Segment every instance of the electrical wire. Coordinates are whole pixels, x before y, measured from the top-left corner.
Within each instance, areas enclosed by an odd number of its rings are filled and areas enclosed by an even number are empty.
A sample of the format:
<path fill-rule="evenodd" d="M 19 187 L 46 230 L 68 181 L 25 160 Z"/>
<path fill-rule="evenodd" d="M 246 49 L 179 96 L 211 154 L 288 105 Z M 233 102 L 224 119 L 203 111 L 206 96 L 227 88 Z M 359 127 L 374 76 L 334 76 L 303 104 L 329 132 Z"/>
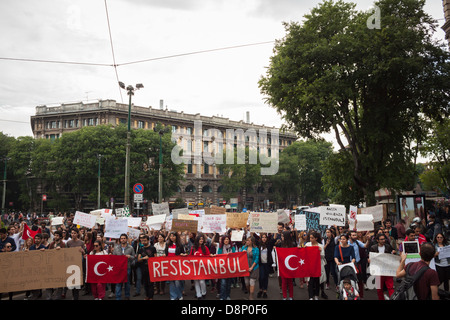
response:
<path fill-rule="evenodd" d="M 0 60 L 18 61 L 29 62 L 49 63 L 64 64 L 80 65 L 99 66 L 105 66 L 110 67 L 114 65 L 109 64 L 99 63 L 79 62 L 70 61 L 50 60 L 37 59 L 19 58 L 4 57 L 0 57 Z"/>
<path fill-rule="evenodd" d="M 121 100 L 123 104 L 123 100 L 122 91 L 119 85 L 119 79 L 115 57 L 114 48 L 113 43 L 111 30 L 109 16 L 107 4 L 107 0 L 104 0 L 106 14 L 108 29 L 110 41 L 111 48 L 113 61 L 114 64 L 113 65 L 115 72 L 117 83 L 116 81 L 117 84 L 121 99 Z"/>

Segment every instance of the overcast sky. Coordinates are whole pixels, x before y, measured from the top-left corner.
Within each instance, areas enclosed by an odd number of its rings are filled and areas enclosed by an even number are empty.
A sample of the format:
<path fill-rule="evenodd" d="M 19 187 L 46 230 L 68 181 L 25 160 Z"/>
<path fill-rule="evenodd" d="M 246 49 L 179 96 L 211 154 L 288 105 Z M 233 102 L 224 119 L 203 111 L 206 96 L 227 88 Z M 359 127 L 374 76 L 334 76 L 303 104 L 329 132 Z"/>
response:
<path fill-rule="evenodd" d="M 265 72 L 273 52 L 273 43 L 264 44 L 132 64 L 125 63 L 212 49 L 279 40 L 285 35 L 282 21 L 301 21 L 306 14 L 321 1 L 285 0 L 107 0 L 115 58 L 119 80 L 127 84 L 144 83 L 144 89 L 137 91 L 133 98 L 134 105 L 158 107 L 161 98 L 167 108 L 194 114 L 199 113 L 206 116 L 221 115 L 237 121 L 245 119 L 245 111 L 250 111 L 250 122 L 279 127 L 282 123 L 281 117 L 263 101 L 257 82 Z M 52 105 L 68 102 L 98 99 L 113 99 L 120 102 L 128 103 L 126 92 L 119 92 L 114 68 L 104 0 L 0 0 L 0 57 L 96 63 L 110 66 L 72 65 L 0 60 L 0 131 L 11 136 L 32 135 L 30 116 L 34 115 L 36 105 Z M 427 0 L 426 11 L 438 20 L 440 26 L 444 23 L 442 1 Z M 357 9 L 366 10 L 373 6 L 374 1 L 357 0 Z M 440 28 L 435 36 L 439 39 L 444 39 L 444 33 Z"/>

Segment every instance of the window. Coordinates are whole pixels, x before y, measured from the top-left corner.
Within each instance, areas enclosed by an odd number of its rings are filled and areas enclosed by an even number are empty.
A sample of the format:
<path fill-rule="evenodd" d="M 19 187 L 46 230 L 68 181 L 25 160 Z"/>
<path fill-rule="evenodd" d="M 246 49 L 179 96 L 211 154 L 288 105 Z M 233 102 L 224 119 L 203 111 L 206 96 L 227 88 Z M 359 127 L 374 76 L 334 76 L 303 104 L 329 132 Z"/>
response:
<path fill-rule="evenodd" d="M 185 192 L 196 192 L 196 188 L 192 185 L 188 185 L 185 189 Z"/>
<path fill-rule="evenodd" d="M 192 163 L 188 163 L 187 166 L 187 173 L 191 174 L 192 172 L 193 174 L 193 168 Z"/>
<path fill-rule="evenodd" d="M 145 127 L 145 122 L 143 121 L 138 121 L 138 128 L 140 129 L 144 129 Z"/>

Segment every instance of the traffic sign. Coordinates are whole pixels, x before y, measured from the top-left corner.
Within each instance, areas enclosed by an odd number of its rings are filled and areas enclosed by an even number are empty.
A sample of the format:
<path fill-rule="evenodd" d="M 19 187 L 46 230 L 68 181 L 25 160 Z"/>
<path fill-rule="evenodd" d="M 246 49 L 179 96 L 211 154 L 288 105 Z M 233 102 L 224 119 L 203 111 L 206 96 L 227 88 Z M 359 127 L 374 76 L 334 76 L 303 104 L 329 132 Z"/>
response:
<path fill-rule="evenodd" d="M 139 194 L 143 193 L 144 189 L 144 186 L 140 183 L 136 183 L 133 187 L 134 194 L 135 193 Z"/>

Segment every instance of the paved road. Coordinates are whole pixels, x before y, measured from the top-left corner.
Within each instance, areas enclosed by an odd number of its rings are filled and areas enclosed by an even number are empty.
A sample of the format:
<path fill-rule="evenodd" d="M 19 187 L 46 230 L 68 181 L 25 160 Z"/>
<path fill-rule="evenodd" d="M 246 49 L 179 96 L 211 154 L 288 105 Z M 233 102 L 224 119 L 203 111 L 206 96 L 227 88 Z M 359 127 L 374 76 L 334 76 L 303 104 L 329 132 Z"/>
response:
<path fill-rule="evenodd" d="M 258 283 L 256 286 L 256 290 L 254 297 L 256 301 L 273 300 L 282 300 L 282 296 L 278 282 L 278 278 L 273 275 L 269 280 L 268 298 L 257 298 Z M 308 291 L 306 284 L 301 289 L 298 278 L 296 280 L 296 284 L 294 287 L 294 300 L 309 300 Z M 248 300 L 248 294 L 245 294 L 241 287 L 231 289 L 231 300 Z M 195 290 L 191 290 L 191 286 L 190 281 L 185 281 L 185 293 L 184 300 L 198 300 L 195 296 Z M 376 290 L 364 290 L 364 300 L 378 300 Z M 211 291 L 211 286 L 207 286 L 207 291 L 206 300 L 213 301 L 220 300 L 217 296 L 217 291 Z M 145 296 L 144 288 L 141 289 L 141 295 L 134 297 L 135 292 L 135 285 L 132 285 L 131 290 L 131 295 L 130 300 L 144 300 Z M 335 288 L 332 286 L 324 292 L 328 295 L 328 300 L 338 300 Z M 164 295 L 155 295 L 153 300 L 170 300 L 169 293 L 169 288 L 167 283 Z M 93 300 L 94 298 L 91 294 L 85 295 L 83 291 L 80 292 L 79 300 Z M 13 300 L 24 300 L 25 296 L 24 292 L 18 292 L 13 295 Z M 72 300 L 72 292 L 69 290 L 64 300 Z M 110 289 L 106 294 L 105 300 L 114 300 L 114 297 L 108 298 L 111 293 Z M 3 293 L 2 300 L 8 300 L 8 295 Z M 45 295 L 39 298 L 38 300 L 45 300 Z M 320 297 L 319 300 L 326 300 Z"/>

